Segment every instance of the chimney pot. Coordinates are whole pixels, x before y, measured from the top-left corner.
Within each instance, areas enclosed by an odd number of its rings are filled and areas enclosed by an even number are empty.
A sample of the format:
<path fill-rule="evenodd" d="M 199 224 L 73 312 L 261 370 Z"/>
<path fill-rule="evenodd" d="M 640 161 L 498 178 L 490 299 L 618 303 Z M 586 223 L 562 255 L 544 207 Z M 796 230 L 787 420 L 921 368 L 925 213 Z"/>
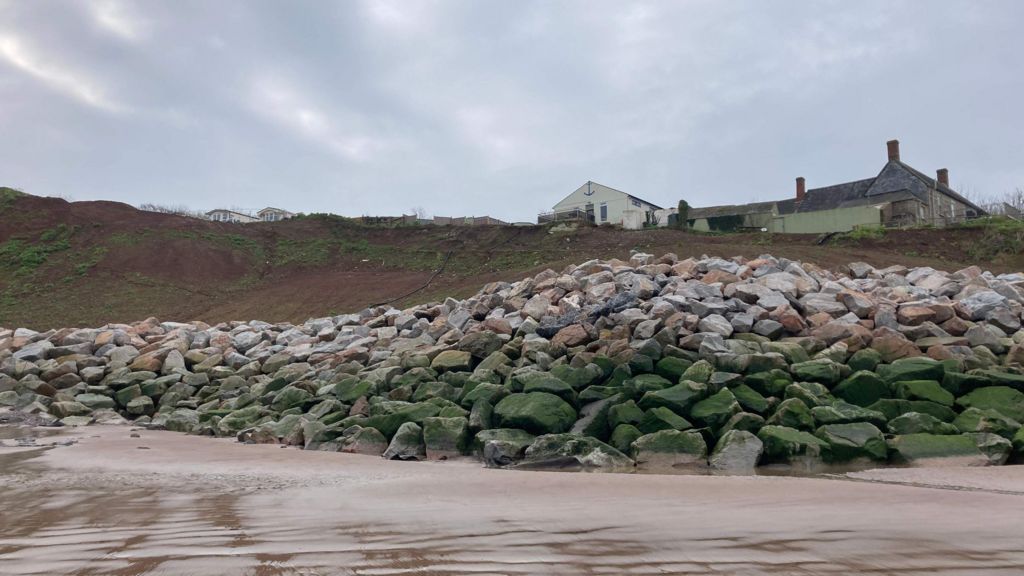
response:
<path fill-rule="evenodd" d="M 806 192 L 805 185 L 805 177 L 796 177 L 796 201 L 799 202 L 803 200 L 805 196 Z"/>
<path fill-rule="evenodd" d="M 949 176 L 948 169 L 942 168 L 937 170 L 937 179 L 938 183 L 944 186 L 949 187 Z"/>
<path fill-rule="evenodd" d="M 887 142 L 888 158 L 889 161 L 899 161 L 900 159 L 899 141 L 894 139 Z"/>

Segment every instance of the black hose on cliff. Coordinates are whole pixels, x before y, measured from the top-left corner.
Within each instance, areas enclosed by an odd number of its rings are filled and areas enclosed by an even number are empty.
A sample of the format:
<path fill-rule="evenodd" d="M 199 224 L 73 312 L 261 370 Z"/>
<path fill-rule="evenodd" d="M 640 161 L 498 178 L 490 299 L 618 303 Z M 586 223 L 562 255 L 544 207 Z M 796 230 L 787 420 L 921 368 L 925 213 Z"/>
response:
<path fill-rule="evenodd" d="M 370 304 L 369 307 L 374 307 L 386 305 L 409 297 L 427 288 L 436 277 L 444 271 L 454 251 L 455 250 L 449 250 L 445 256 L 439 268 L 435 271 L 433 273 L 424 285 L 403 295 L 384 301 L 378 303 Z"/>

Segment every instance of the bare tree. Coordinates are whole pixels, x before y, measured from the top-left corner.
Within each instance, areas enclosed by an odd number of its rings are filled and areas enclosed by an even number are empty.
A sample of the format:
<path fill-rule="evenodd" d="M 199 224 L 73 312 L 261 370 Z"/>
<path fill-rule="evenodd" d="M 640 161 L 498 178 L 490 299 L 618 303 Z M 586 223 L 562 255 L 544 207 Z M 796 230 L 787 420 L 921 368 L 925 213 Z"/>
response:
<path fill-rule="evenodd" d="M 990 214 L 997 215 L 1005 215 L 1017 217 L 1024 212 L 1024 187 L 1018 187 L 1013 190 L 1005 192 L 999 195 L 985 195 L 977 193 L 972 189 L 966 188 L 961 191 L 962 195 L 975 204 L 981 207 Z"/>
<path fill-rule="evenodd" d="M 181 205 L 168 206 L 149 203 L 139 204 L 138 209 L 144 211 L 168 214 L 173 214 L 188 217 L 204 219 L 206 217 L 203 212 L 189 209 L 187 206 Z"/>

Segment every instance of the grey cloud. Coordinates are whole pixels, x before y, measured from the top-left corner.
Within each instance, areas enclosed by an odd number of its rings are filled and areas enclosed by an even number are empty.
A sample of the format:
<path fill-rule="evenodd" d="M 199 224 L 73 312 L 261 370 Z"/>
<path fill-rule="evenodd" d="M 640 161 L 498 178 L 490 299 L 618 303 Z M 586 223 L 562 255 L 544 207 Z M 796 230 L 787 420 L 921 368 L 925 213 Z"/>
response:
<path fill-rule="evenodd" d="M 900 137 L 907 161 L 925 171 L 948 165 L 954 182 L 975 192 L 997 194 L 1024 184 L 1022 113 L 1017 102 L 1024 86 L 1024 40 L 1015 28 L 1024 10 L 1016 1 L 852 2 L 475 2 L 469 1 L 265 2 L 0 1 L 0 181 L 38 194 L 189 205 L 199 208 L 280 204 L 295 210 L 394 215 L 418 206 L 438 215 L 487 214 L 512 220 L 529 220 L 589 178 L 668 205 L 684 197 L 693 205 L 786 197 L 799 174 L 812 186 L 870 175 L 882 165 L 885 139 Z"/>

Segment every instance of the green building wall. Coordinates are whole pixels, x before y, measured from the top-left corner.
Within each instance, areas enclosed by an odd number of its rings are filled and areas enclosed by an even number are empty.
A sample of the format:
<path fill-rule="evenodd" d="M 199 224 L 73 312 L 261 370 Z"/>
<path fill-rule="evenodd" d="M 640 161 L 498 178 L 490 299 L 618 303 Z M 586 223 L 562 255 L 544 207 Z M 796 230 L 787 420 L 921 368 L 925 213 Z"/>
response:
<path fill-rule="evenodd" d="M 859 227 L 882 226 L 882 216 L 881 209 L 873 206 L 859 206 L 853 207 L 811 212 L 782 215 L 773 217 L 771 231 L 777 233 L 809 233 L 842 232 L 849 231 Z"/>
<path fill-rule="evenodd" d="M 713 217 L 692 219 L 690 226 L 692 230 L 701 231 L 731 232 L 741 229 L 755 229 L 766 228 L 771 229 L 773 217 L 772 213 L 766 212 L 743 215 Z"/>

